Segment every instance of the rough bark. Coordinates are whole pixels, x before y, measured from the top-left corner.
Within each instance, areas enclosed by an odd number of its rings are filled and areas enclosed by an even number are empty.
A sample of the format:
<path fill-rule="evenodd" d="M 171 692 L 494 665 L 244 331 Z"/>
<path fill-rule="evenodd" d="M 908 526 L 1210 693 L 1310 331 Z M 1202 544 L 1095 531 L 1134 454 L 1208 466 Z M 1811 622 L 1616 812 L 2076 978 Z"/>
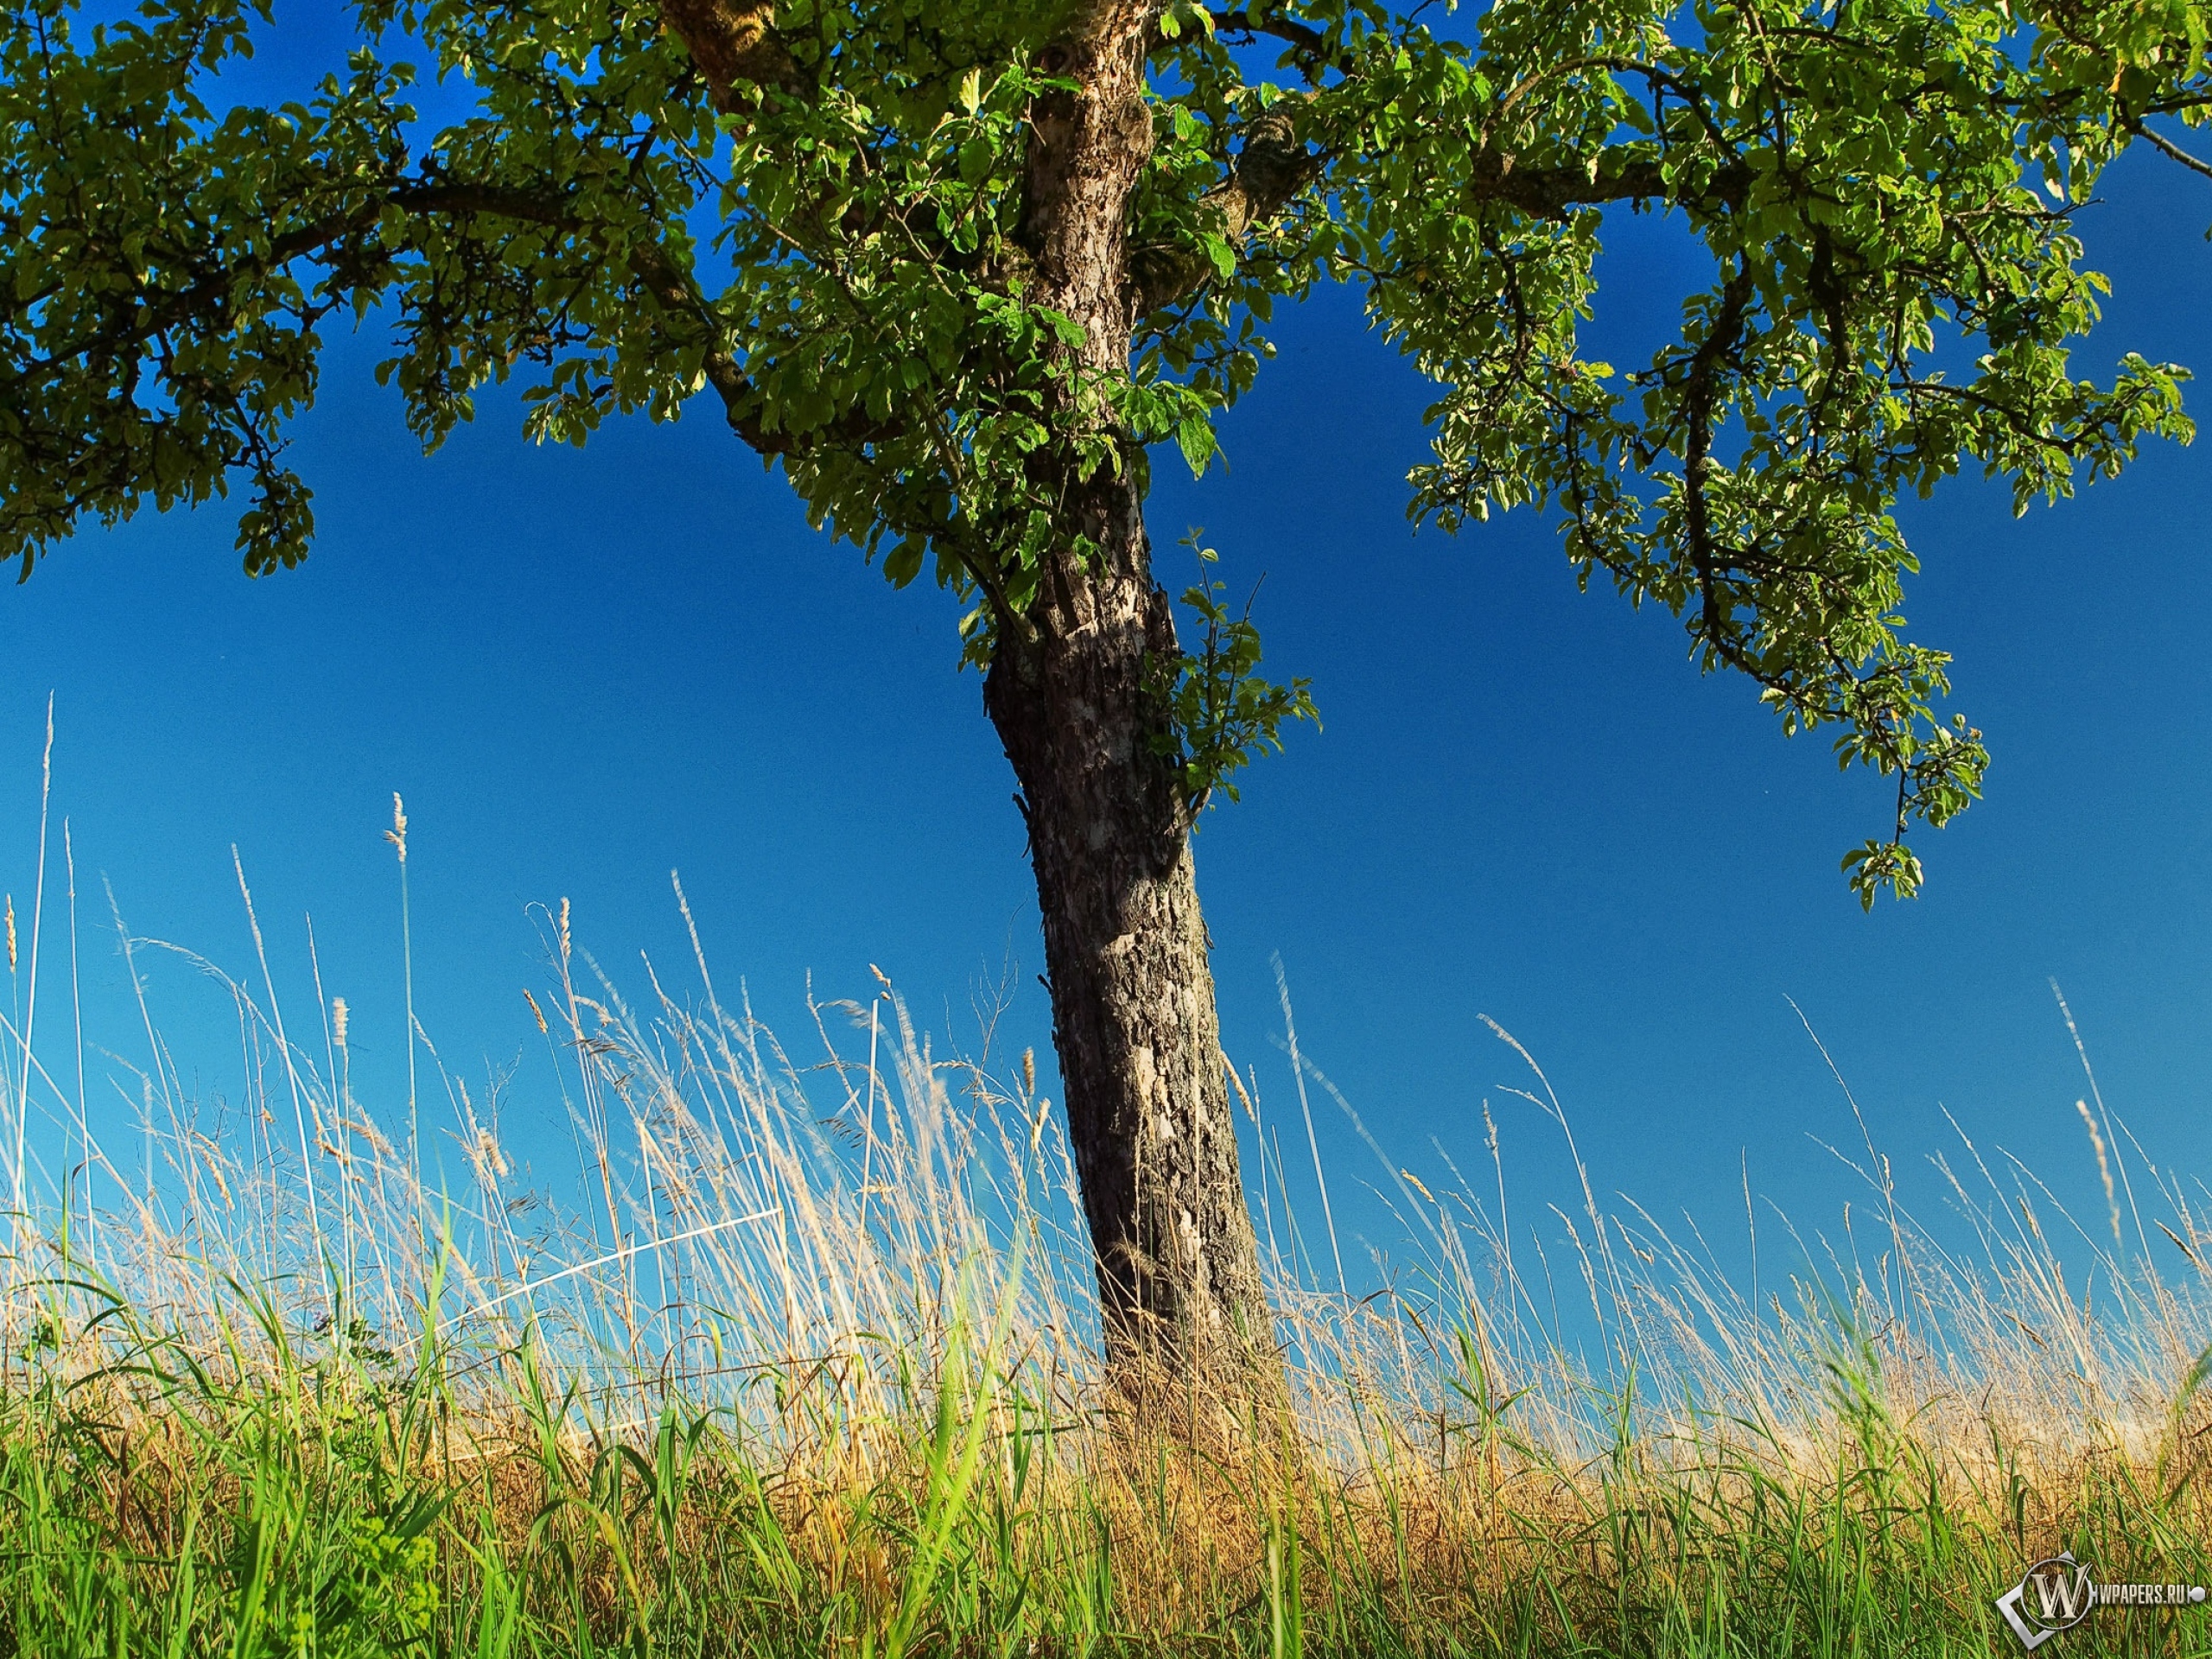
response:
<path fill-rule="evenodd" d="M 1094 1245 L 1108 1339 L 1119 1360 L 1155 1362 L 1172 1374 L 1253 1361 L 1272 1346 L 1219 1044 L 1207 935 L 1198 904 L 1185 809 L 1173 763 L 1152 746 L 1164 717 L 1150 666 L 1175 660 L 1171 606 L 1152 575 L 1142 515 L 1142 456 L 1131 454 L 1124 468 L 1064 478 L 1062 543 L 1026 639 L 1005 638 L 986 683 L 986 704 L 1020 783 L 1045 931 L 1046 957 L 1071 1141 Z M 1047 54 L 1084 89 L 1038 109 L 1033 117 L 1025 235 L 1046 302 L 1084 324 L 1083 368 L 1110 375 L 1125 373 L 1138 296 L 1124 244 L 1128 195 L 1151 143 L 1150 117 L 1141 99 L 1147 5 L 1113 0 L 1091 7 Z M 1079 536 L 1097 549 L 1087 560 L 1071 550 Z"/>
<path fill-rule="evenodd" d="M 1176 776 L 1148 744 L 1156 726 L 1145 688 L 1146 661 L 1175 649 L 1165 596 L 1150 580 L 1133 490 L 1120 486 L 1085 505 L 1107 534 L 1101 566 L 1066 583 L 1062 604 L 1032 649 L 1001 658 L 986 682 L 986 703 L 1020 783 L 1044 928 L 1046 964 L 1071 1138 L 1093 1242 L 1109 1342 L 1122 1360 L 1146 1355 L 1174 1369 L 1255 1360 L 1268 1344 L 1268 1325 L 1223 1068 L 1208 952 Z"/>

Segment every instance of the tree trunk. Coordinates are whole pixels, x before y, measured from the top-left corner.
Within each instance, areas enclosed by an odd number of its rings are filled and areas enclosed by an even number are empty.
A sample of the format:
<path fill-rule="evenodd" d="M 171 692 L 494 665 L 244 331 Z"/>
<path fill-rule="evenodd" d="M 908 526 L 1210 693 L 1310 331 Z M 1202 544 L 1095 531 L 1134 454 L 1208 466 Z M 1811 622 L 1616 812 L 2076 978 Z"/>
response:
<path fill-rule="evenodd" d="M 1219 1042 L 1209 954 L 1175 768 L 1150 747 L 1157 720 L 1144 683 L 1147 655 L 1172 662 L 1175 645 L 1166 597 L 1150 580 L 1134 489 L 1126 486 L 1113 563 L 1067 583 L 1066 612 L 1029 652 L 1003 655 L 988 679 L 985 701 L 1021 785 L 1045 936 L 1046 957 L 1071 1146 L 1094 1245 L 1107 1338 L 1117 1363 L 1144 1356 L 1179 1370 L 1254 1361 L 1272 1344 Z"/>
<path fill-rule="evenodd" d="M 1046 956 L 1072 1151 L 1095 1245 L 1105 1333 L 1118 1370 L 1171 1375 L 1257 1358 L 1273 1347 L 1224 1077 L 1208 955 L 1176 765 L 1153 745 L 1166 718 L 1147 668 L 1177 659 L 1171 605 L 1152 577 L 1142 515 L 1144 457 L 1132 451 L 1122 467 L 1053 480 L 1065 509 L 1056 554 L 1029 616 L 1034 634 L 1002 637 L 985 687 L 986 705 L 1020 784 L 1045 931 Z M 1146 0 L 1095 0 L 1046 54 L 1043 67 L 1076 80 L 1083 90 L 1040 102 L 1032 115 L 1024 232 L 1043 302 L 1084 325 L 1081 369 L 1091 376 L 1126 376 L 1136 300 L 1125 240 L 1128 195 L 1151 147 L 1151 116 L 1142 99 Z M 1097 550 L 1085 560 L 1071 550 L 1078 536 Z M 1071 405 L 1064 423 L 1098 418 Z"/>

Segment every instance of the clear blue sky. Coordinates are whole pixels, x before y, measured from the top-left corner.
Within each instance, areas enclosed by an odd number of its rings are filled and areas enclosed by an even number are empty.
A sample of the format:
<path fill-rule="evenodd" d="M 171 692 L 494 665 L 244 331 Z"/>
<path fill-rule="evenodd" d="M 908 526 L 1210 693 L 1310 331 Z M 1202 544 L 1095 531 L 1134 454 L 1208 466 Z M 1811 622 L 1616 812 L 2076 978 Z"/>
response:
<path fill-rule="evenodd" d="M 1198 849 L 1229 1048 L 1288 1107 L 1270 955 L 1287 967 L 1304 1044 L 1404 1163 L 1433 1173 L 1432 1134 L 1465 1162 L 1480 1155 L 1479 1103 L 1491 1099 L 1524 1192 L 1567 1200 L 1554 1128 L 1497 1085 L 1527 1081 L 1477 1016 L 1493 1014 L 1538 1054 L 1568 1105 L 1601 1193 L 1624 1188 L 1662 1215 L 1688 1206 L 1719 1235 L 1741 1221 L 1738 1176 L 1817 1225 L 1851 1190 L 1808 1136 L 1853 1139 L 1848 1110 L 1788 1000 L 1817 1027 L 1903 1172 L 1948 1141 L 1939 1102 L 1974 1133 L 2013 1147 L 2095 1213 L 2078 1119 L 2079 1069 L 2045 982 L 2064 985 L 2113 1103 L 2162 1161 L 2212 1170 L 2212 976 L 2210 442 L 2148 453 L 2126 478 L 2016 524 L 1999 491 L 1965 482 L 1909 515 L 1927 569 L 1909 593 L 1917 634 L 1955 652 L 1958 696 L 1993 750 L 1987 800 L 1922 844 L 1927 897 L 1862 915 L 1836 870 L 1844 849 L 1882 830 L 1887 791 L 1868 774 L 1838 775 L 1821 739 L 1784 743 L 1745 683 L 1695 676 L 1674 620 L 1576 591 L 1550 525 L 1518 514 L 1457 538 L 1408 531 L 1402 474 L 1422 456 L 1422 388 L 1336 293 L 1283 320 L 1281 359 L 1224 429 L 1230 470 L 1195 486 L 1164 465 L 1152 518 L 1167 577 L 1180 585 L 1179 535 L 1202 523 L 1236 584 L 1268 573 L 1259 613 L 1272 664 L 1311 677 L 1325 720 L 1206 821 Z M 251 583 L 238 573 L 226 512 L 154 518 L 64 547 L 0 602 L 0 874 L 29 926 L 43 706 L 55 694 L 54 804 L 76 845 L 90 1036 L 140 1054 L 98 881 L 106 874 L 133 931 L 185 943 L 243 975 L 252 964 L 228 849 L 238 846 L 297 1021 L 308 1007 L 302 918 L 313 912 L 327 989 L 353 1002 L 360 1083 L 390 1112 L 400 1103 L 399 918 L 386 826 L 394 789 L 412 817 L 417 1007 L 448 1064 L 473 1079 L 517 1058 L 507 1133 L 551 1177 L 566 1154 L 557 1101 L 520 990 L 547 980 L 528 905 L 573 898 L 580 941 L 641 995 L 640 950 L 680 982 L 688 957 L 667 878 L 680 868 L 720 981 L 748 980 L 758 1008 L 798 1046 L 804 993 L 866 998 L 880 963 L 931 1025 L 970 1038 L 972 989 L 1014 964 L 1013 1046 L 1050 1049 L 1035 908 L 1006 767 L 936 593 L 893 591 L 847 547 L 829 545 L 702 404 L 678 427 L 613 426 L 584 451 L 530 448 L 502 396 L 435 457 L 422 458 L 368 373 L 376 340 L 340 341 L 296 456 L 319 494 L 320 543 L 303 569 Z M 2212 369 L 2212 190 L 2147 163 L 2120 168 L 2082 222 L 2114 296 L 2082 368 L 2102 378 L 2125 347 Z M 1695 277 L 1661 225 L 1638 220 L 1609 255 L 1592 350 L 1632 362 Z M 235 1090 L 236 1028 L 221 1001 L 174 962 L 152 967 L 156 1014 L 205 1089 Z M 1389 1235 L 1354 1185 L 1372 1163 L 1332 1108 L 1319 1125 L 1351 1225 Z M 52 953 L 41 1025 L 67 1024 Z"/>

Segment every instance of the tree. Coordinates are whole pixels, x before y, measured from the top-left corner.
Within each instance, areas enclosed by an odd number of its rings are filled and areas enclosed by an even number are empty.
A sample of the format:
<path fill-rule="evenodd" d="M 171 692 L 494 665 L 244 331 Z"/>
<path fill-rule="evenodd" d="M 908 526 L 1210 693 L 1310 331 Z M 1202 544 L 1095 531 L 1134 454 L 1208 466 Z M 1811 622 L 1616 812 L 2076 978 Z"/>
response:
<path fill-rule="evenodd" d="M 324 334 L 378 315 L 411 429 L 434 447 L 491 383 L 524 374 L 529 435 L 581 444 L 610 415 L 671 419 L 701 397 L 798 491 L 817 526 L 855 543 L 901 587 L 927 570 L 969 603 L 960 645 L 1018 779 L 1042 912 L 1056 1041 L 1109 1338 L 1121 1352 L 1196 1361 L 1262 1351 L 1268 1330 L 1220 1052 L 1190 834 L 1211 794 L 1311 707 L 1303 685 L 1261 680 L 1256 633 L 1208 582 L 1192 590 L 1204 644 L 1186 649 L 1154 570 L 1143 513 L 1150 467 L 1169 442 L 1203 475 L 1219 413 L 1254 384 L 1273 308 L 1329 281 L 1358 285 L 1373 325 L 1435 384 L 1433 455 L 1411 473 L 1413 517 L 1452 529 L 1517 505 L 1555 513 L 1578 575 L 1679 616 L 1697 666 L 1748 676 L 1787 732 L 1828 730 L 1839 758 L 1896 779 L 1894 819 L 1843 861 L 1861 900 L 1920 886 L 1908 827 L 1941 824 L 1977 795 L 1986 758 L 1979 732 L 1944 709 L 1948 658 L 1903 633 L 1903 581 L 1916 568 L 1891 509 L 1969 464 L 2007 480 L 2020 507 L 2120 467 L 2147 434 L 2187 437 L 2177 370 L 2127 356 L 2107 385 L 2071 378 L 2069 350 L 2098 313 L 2072 219 L 2104 164 L 2137 139 L 2173 155 L 2212 97 L 2196 0 L 1499 0 L 1466 16 L 1367 0 L 358 0 L 347 67 L 279 107 L 219 107 L 221 68 L 249 53 L 266 0 L 156 0 L 97 23 L 73 0 L 10 0 L 5 47 L 0 548 L 23 569 L 80 524 L 246 491 L 238 543 L 254 575 L 302 558 L 312 531 L 309 489 L 283 463 L 285 425 L 313 400 Z M 1577 355 L 1608 214 L 1665 211 L 1711 264 L 1671 343 L 1627 372 Z M 416 118 L 404 54 L 424 54 L 467 110 L 443 126 Z"/>

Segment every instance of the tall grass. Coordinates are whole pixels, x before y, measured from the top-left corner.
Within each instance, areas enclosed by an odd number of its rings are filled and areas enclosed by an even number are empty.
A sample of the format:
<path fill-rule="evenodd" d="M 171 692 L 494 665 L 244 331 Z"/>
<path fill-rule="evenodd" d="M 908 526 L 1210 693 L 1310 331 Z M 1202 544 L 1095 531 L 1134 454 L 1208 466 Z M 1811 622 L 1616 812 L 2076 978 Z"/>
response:
<path fill-rule="evenodd" d="M 588 969 L 563 906 L 546 918 L 552 974 L 531 997 L 575 1136 L 580 1197 L 561 1202 L 520 1180 L 488 1107 L 433 1068 L 462 1179 L 434 1185 L 407 1130 L 416 1103 L 356 1098 L 342 1004 L 287 1026 L 265 959 L 236 980 L 245 1093 L 219 1135 L 148 1018 L 140 1146 L 103 1147 L 19 1021 L 1 1043 L 26 1199 L 7 1262 L 0 1414 L 0 1651 L 33 1655 L 1253 1654 L 1981 1653 L 2011 1643 L 1991 1604 L 2028 1560 L 2070 1547 L 2107 1578 L 2207 1580 L 2204 1254 L 2212 1239 L 2185 1187 L 2084 1101 L 2110 1211 L 2078 1228 L 2034 1175 L 1967 1142 L 1940 1158 L 1955 1217 L 1923 1227 L 1870 1141 L 1840 1249 L 1802 1239 L 1785 1290 L 1754 1300 L 1696 1237 L 1599 1200 L 1586 1176 L 1540 1230 L 1511 1213 L 1502 1161 L 1444 1190 L 1387 1164 L 1407 1243 L 1386 1294 L 1345 1292 L 1338 1239 L 1294 1206 L 1271 1104 L 1243 1077 L 1262 1243 L 1292 1391 L 1285 1414 L 1194 1440 L 1128 1410 L 1096 1366 L 1096 1306 L 1068 1152 L 1027 1055 L 938 1052 L 887 982 L 867 1004 L 817 1004 L 803 1060 L 718 992 L 702 954 L 679 991 L 651 976 L 639 1001 Z M 2107 1612 L 2063 1639 L 2074 1651 L 2212 1651 L 2212 1613 Z M 1300 1116 L 1334 1089 L 1300 1057 Z M 1525 1053 L 1529 1099 L 1573 1131 Z"/>

